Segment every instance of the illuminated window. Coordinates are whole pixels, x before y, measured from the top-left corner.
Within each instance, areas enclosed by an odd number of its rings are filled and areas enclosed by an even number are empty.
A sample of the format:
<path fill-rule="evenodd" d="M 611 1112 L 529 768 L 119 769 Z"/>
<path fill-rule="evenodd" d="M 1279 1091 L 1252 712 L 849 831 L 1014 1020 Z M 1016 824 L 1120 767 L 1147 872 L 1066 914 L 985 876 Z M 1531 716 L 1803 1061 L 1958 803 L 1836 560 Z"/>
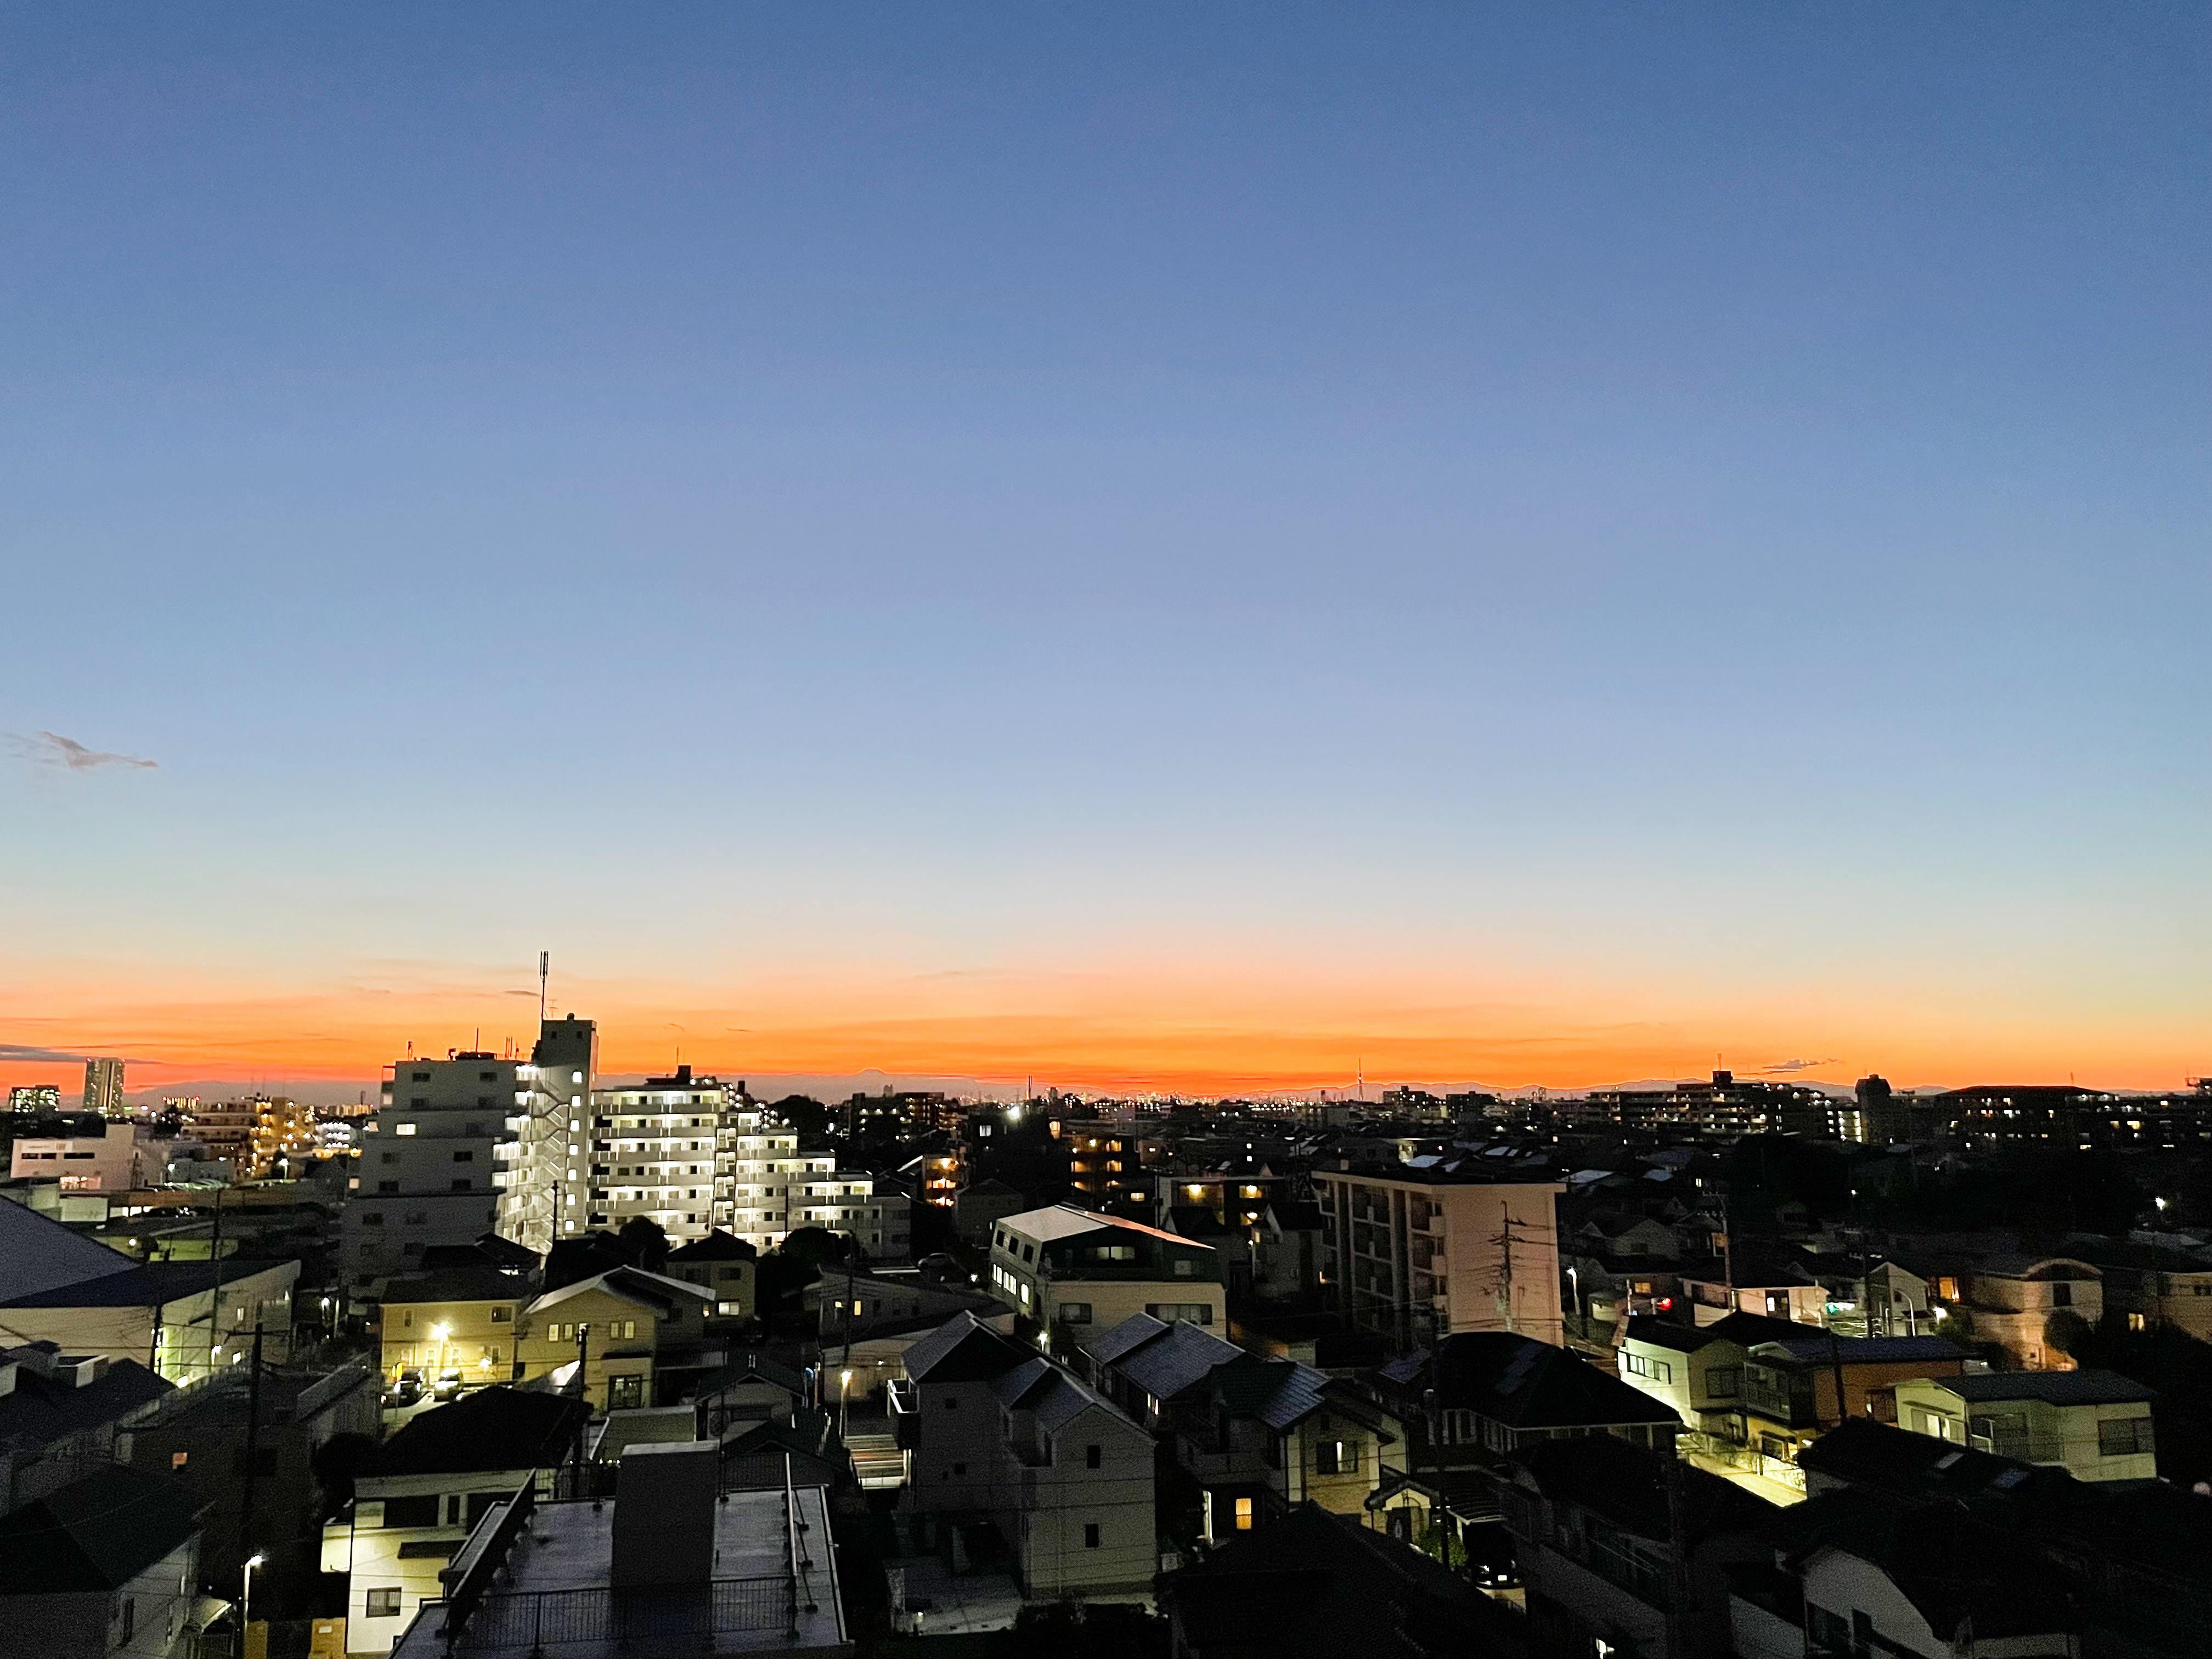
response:
<path fill-rule="evenodd" d="M 1235 1530 L 1248 1531 L 1252 1528 L 1254 1519 L 1254 1500 L 1249 1498 L 1239 1498 L 1235 1500 L 1234 1516 Z"/>
<path fill-rule="evenodd" d="M 417 1127 L 414 1122 L 403 1122 L 396 1125 L 395 1134 L 403 1137 L 411 1137 L 416 1135 Z"/>

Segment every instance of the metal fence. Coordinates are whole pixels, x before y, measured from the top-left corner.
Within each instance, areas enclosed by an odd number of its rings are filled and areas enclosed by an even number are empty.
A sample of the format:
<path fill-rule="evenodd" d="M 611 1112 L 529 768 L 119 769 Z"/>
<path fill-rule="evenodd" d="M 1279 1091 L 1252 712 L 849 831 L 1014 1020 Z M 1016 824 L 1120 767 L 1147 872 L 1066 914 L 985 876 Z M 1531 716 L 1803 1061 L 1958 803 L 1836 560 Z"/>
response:
<path fill-rule="evenodd" d="M 662 1593 L 640 1590 L 617 1593 L 603 1585 L 556 1591 L 486 1595 L 469 1616 L 457 1647 L 464 1653 L 474 1649 L 537 1649 L 581 1643 L 634 1644 L 701 1641 L 719 1635 L 747 1632 L 787 1632 L 794 1627 L 796 1611 L 793 1583 L 781 1576 L 774 1577 L 715 1580 L 699 1590 Z"/>

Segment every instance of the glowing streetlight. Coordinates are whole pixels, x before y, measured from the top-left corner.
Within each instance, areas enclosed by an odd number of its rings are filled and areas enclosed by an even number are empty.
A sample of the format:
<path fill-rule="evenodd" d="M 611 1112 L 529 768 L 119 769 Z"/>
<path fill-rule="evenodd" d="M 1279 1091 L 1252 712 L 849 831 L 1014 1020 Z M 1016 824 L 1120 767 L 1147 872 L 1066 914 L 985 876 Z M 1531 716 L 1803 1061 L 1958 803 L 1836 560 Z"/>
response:
<path fill-rule="evenodd" d="M 853 1372 L 849 1368 L 840 1370 L 840 1435 L 841 1440 L 844 1437 L 848 1419 L 848 1389 Z"/>
<path fill-rule="evenodd" d="M 257 1552 L 249 1557 L 244 1564 L 240 1626 L 242 1644 L 245 1629 L 250 1620 L 251 1589 L 254 1570 L 265 1563 L 265 1554 Z"/>

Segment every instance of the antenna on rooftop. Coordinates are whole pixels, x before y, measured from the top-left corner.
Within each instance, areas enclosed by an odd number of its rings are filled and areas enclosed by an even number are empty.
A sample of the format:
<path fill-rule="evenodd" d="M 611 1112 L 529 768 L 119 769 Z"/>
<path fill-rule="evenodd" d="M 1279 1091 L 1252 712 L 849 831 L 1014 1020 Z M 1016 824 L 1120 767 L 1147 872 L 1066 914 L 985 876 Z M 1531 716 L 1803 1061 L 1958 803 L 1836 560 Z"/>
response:
<path fill-rule="evenodd" d="M 550 951 L 541 950 L 539 962 L 540 991 L 540 1018 L 541 1026 L 546 1018 L 547 1000 L 547 981 L 550 970 Z"/>

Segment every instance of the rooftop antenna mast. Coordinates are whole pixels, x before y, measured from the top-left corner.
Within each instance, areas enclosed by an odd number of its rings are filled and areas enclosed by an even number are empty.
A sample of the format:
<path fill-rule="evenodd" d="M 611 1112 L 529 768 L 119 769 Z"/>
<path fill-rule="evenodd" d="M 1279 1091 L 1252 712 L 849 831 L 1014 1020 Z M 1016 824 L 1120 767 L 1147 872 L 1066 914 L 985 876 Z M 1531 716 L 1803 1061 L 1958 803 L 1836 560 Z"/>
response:
<path fill-rule="evenodd" d="M 540 993 L 540 1018 L 542 1026 L 546 1018 L 547 1002 L 547 982 L 550 971 L 550 951 L 541 950 L 539 962 Z"/>

